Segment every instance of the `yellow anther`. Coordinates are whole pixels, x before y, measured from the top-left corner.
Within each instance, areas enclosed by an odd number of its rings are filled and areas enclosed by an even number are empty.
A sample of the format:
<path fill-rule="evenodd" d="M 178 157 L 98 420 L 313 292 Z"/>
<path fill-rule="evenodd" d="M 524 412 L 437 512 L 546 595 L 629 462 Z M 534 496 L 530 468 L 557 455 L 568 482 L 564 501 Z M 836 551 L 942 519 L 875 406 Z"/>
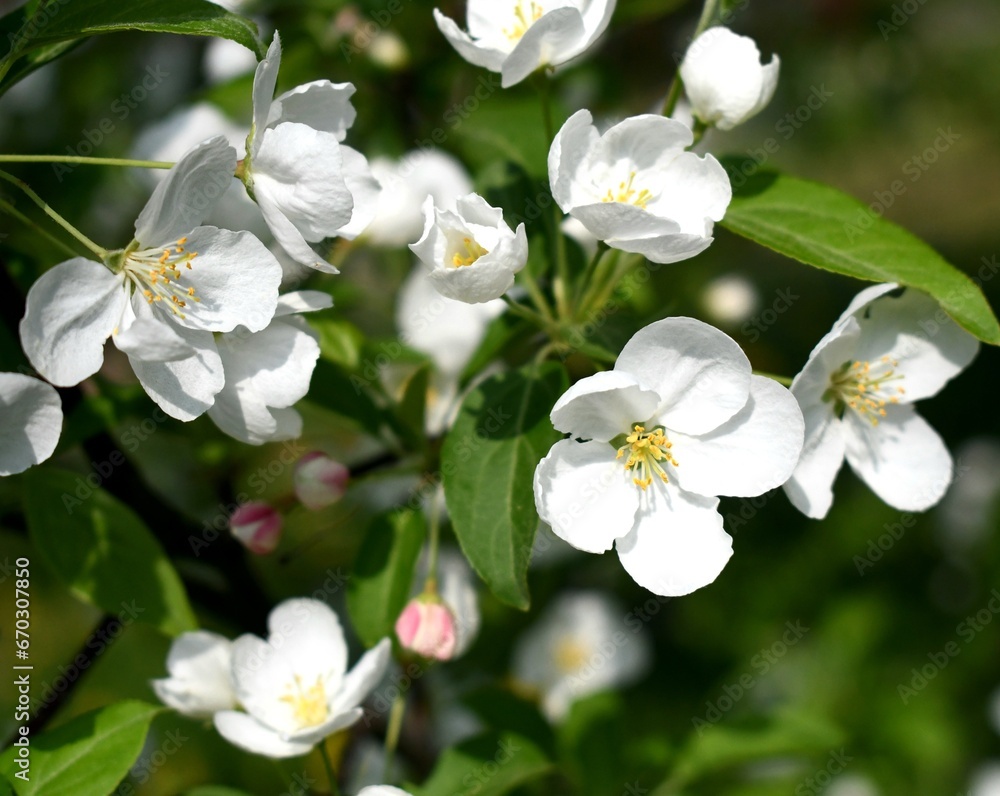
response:
<path fill-rule="evenodd" d="M 187 238 L 178 239 L 176 246 L 132 252 L 126 258 L 123 270 L 135 287 L 150 304 L 161 303 L 166 298 L 165 304 L 173 314 L 182 318 L 186 317 L 182 311 L 187 305 L 186 299 L 200 300 L 195 296 L 195 288 L 178 285 L 182 275 L 180 265 L 190 270 L 197 252 L 187 252 L 184 248 Z"/>
<path fill-rule="evenodd" d="M 635 425 L 631 434 L 626 437 L 626 444 L 617 450 L 616 460 L 629 453 L 624 466 L 627 471 L 634 471 L 633 482 L 644 491 L 652 484 L 654 475 L 665 483 L 670 482 L 661 462 L 665 462 L 674 467 L 680 466 L 670 451 L 673 446 L 661 427 L 647 433 L 643 425 Z"/>
<path fill-rule="evenodd" d="M 300 678 L 296 675 L 293 683 L 287 687 L 288 693 L 280 698 L 292 707 L 293 717 L 300 729 L 304 729 L 320 725 L 329 718 L 329 707 L 322 679 L 318 677 L 314 685 L 304 689 Z"/>
<path fill-rule="evenodd" d="M 841 406 L 849 408 L 868 420 L 873 426 L 877 426 L 881 417 L 887 417 L 885 406 L 899 403 L 898 394 L 905 393 L 904 387 L 892 385 L 905 377 L 897 372 L 898 362 L 889 356 L 882 356 L 874 366 L 868 361 L 860 361 L 848 362 L 831 377 L 829 390 L 824 396 L 824 400 L 834 400 Z"/>
<path fill-rule="evenodd" d="M 528 8 L 526 12 L 524 0 L 517 0 L 514 9 L 514 23 L 512 27 L 503 29 L 504 34 L 513 42 L 519 41 L 533 24 L 543 16 L 544 10 L 540 3 L 532 1 L 528 2 Z"/>
<path fill-rule="evenodd" d="M 463 256 L 460 250 L 453 255 L 452 262 L 455 267 L 463 267 L 470 266 L 483 256 L 490 253 L 470 237 L 463 238 L 465 256 Z"/>
<path fill-rule="evenodd" d="M 620 183 L 618 189 L 617 194 L 609 188 L 606 195 L 602 200 L 605 203 L 615 203 L 632 204 L 642 209 L 646 209 L 648 204 L 654 197 L 652 193 L 646 189 L 635 189 L 634 184 L 637 175 L 637 171 L 632 171 L 628 180 Z"/>

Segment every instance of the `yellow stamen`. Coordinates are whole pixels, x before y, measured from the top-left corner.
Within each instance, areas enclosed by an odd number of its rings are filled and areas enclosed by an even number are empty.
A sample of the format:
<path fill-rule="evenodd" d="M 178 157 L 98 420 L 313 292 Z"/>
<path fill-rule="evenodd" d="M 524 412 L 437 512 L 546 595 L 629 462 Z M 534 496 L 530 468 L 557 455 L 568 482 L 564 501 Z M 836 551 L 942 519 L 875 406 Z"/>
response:
<path fill-rule="evenodd" d="M 619 184 L 617 194 L 609 188 L 606 195 L 601 201 L 605 203 L 615 203 L 632 204 L 642 209 L 646 209 L 649 202 L 653 200 L 654 196 L 648 189 L 635 189 L 634 182 L 637 175 L 637 171 L 631 171 L 628 181 L 624 181 Z"/>
<path fill-rule="evenodd" d="M 524 0 L 518 0 L 514 9 L 514 23 L 512 27 L 503 29 L 504 34 L 513 42 L 519 41 L 533 24 L 543 16 L 544 12 L 542 4 L 532 1 L 528 3 L 528 9 L 526 12 Z"/>
<path fill-rule="evenodd" d="M 627 452 L 628 456 L 625 463 L 625 469 L 634 472 L 633 482 L 644 491 L 653 483 L 653 475 L 659 477 L 662 482 L 668 483 L 669 479 L 662 463 L 666 463 L 674 467 L 679 466 L 671 451 L 673 444 L 667 438 L 664 430 L 659 427 L 647 433 L 643 426 L 635 425 L 632 432 L 626 439 L 626 444 L 618 449 L 616 459 L 621 459 Z"/>
<path fill-rule="evenodd" d="M 463 267 L 470 266 L 480 258 L 489 252 L 480 245 L 474 239 L 466 237 L 463 240 L 465 256 L 463 256 L 460 250 L 453 255 L 452 262 L 455 267 Z"/>
<path fill-rule="evenodd" d="M 314 685 L 304 688 L 300 679 L 296 674 L 294 684 L 287 687 L 289 693 L 281 697 L 281 701 L 287 702 L 292 708 L 294 718 L 300 729 L 304 729 L 322 724 L 329 716 L 329 707 L 322 678 L 318 677 Z"/>
<path fill-rule="evenodd" d="M 186 252 L 184 244 L 189 240 L 185 237 L 178 240 L 174 245 L 163 248 L 132 252 L 126 257 L 123 270 L 133 284 L 150 305 L 162 303 L 164 298 L 168 300 L 164 306 L 168 306 L 173 314 L 181 318 L 186 318 L 182 310 L 187 306 L 186 298 L 200 303 L 200 298 L 196 297 L 194 287 L 183 287 L 178 284 L 182 276 L 181 266 L 189 270 L 198 252 Z"/>
<path fill-rule="evenodd" d="M 899 396 L 905 394 L 905 389 L 895 384 L 905 377 L 896 371 L 899 362 L 888 356 L 884 356 L 873 365 L 870 361 L 847 362 L 831 377 L 829 389 L 824 395 L 824 400 L 835 400 L 842 413 L 843 408 L 849 408 L 870 422 L 873 426 L 877 426 L 881 418 L 887 417 L 886 406 L 899 403 Z"/>

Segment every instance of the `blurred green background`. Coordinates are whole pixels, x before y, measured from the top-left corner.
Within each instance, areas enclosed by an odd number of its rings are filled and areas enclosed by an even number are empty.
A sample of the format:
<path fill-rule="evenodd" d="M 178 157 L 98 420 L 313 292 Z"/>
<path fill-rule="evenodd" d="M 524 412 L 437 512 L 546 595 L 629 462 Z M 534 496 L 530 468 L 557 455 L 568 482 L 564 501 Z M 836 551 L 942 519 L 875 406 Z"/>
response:
<path fill-rule="evenodd" d="M 964 794 L 977 768 L 1000 755 L 1000 738 L 989 723 L 989 699 L 1000 684 L 1000 616 L 986 608 L 1000 583 L 1000 416 L 995 412 L 1000 351 L 985 348 L 971 369 L 920 410 L 955 452 L 961 476 L 943 505 L 916 518 L 888 509 L 847 471 L 838 480 L 835 506 L 825 522 L 804 520 L 779 492 L 758 501 L 722 501 L 736 552 L 718 582 L 688 597 L 656 604 L 647 626 L 655 645 L 655 667 L 639 684 L 579 706 L 559 731 L 535 730 L 559 755 L 563 770 L 524 794 L 654 792 L 680 758 L 702 760 L 711 772 L 684 793 L 764 796 L 827 792 L 839 796 Z M 750 0 L 729 23 L 783 60 L 778 93 L 759 117 L 730 133 L 710 133 L 702 148 L 748 159 L 772 137 L 781 145 L 766 164 L 836 186 L 869 203 L 901 177 L 907 186 L 884 214 L 924 238 L 960 269 L 980 277 L 991 304 L 1000 308 L 1000 190 L 1000 6 L 990 0 Z M 347 141 L 368 155 L 400 156 L 441 126 L 449 129 L 443 148 L 460 158 L 485 190 L 512 159 L 536 178 L 544 178 L 545 141 L 531 84 L 493 94 L 455 128 L 444 115 L 488 74 L 463 62 L 433 26 L 430 1 L 401 0 L 377 46 L 365 46 L 365 24 L 390 3 L 305 0 L 253 6 L 266 26 L 280 29 L 286 49 L 278 90 L 321 77 L 356 83 L 358 119 Z M 187 520 L 167 546 L 192 590 L 203 625 L 228 634 L 263 630 L 267 607 L 285 597 L 312 594 L 339 568 L 348 572 L 374 506 L 407 494 L 410 482 L 369 479 L 324 514 L 289 516 L 287 537 L 277 556 L 252 560 L 228 537 L 216 542 L 209 561 L 191 557 L 187 540 L 281 450 L 240 447 L 204 421 L 161 424 L 132 460 L 158 497 Z M 115 125 L 94 154 L 124 157 L 144 127 L 197 98 L 216 102 L 240 123 L 248 122 L 250 77 L 210 88 L 202 75 L 205 41 L 136 33 L 90 41 L 0 100 L 0 152 L 64 153 L 108 117 Z M 758 369 L 792 376 L 861 284 L 784 260 L 718 229 L 716 244 L 695 260 L 660 269 L 649 287 L 599 331 L 602 342 L 615 352 L 640 325 L 668 315 L 690 314 L 715 323 L 735 337 Z M 555 78 L 561 115 L 584 106 L 611 120 L 651 110 L 660 104 L 700 9 L 696 4 L 659 0 L 620 0 L 610 31 L 586 60 Z M 569 588 L 597 588 L 616 595 L 626 613 L 651 601 L 624 573 L 613 554 L 597 557 L 569 552 L 531 571 L 532 613 L 522 616 L 483 595 L 484 629 L 469 655 L 418 682 L 403 746 L 415 778 L 425 774 L 435 745 L 427 715 L 432 700 L 454 699 L 507 677 L 512 639 L 555 595 Z M 157 720 L 146 751 L 152 753 L 171 730 L 192 738 L 160 765 L 134 771 L 135 792 L 154 796 L 219 782 L 257 794 L 282 794 L 299 767 L 244 756 L 197 723 L 167 714 Z M 73 599 L 49 574 L 26 538 L 16 478 L 0 482 L 0 561 L 31 557 L 36 682 L 52 681 L 89 637 L 101 615 Z M 90 236 L 105 244 L 124 245 L 149 189 L 127 171 L 80 167 L 59 179 L 50 166 L 12 168 Z M 134 624 L 98 658 L 52 723 L 123 697 L 154 700 L 147 680 L 163 675 L 168 639 Z M 336 297 L 336 313 L 379 341 L 393 338 L 394 290 L 412 266 L 409 252 L 361 252 L 351 254 L 340 277 L 312 280 Z M 110 417 L 116 436 L 153 411 L 146 397 L 125 379 L 101 381 L 102 393 L 78 406 L 56 464 L 88 473 L 88 455 L 72 446 Z M 375 443 L 324 399 L 306 407 L 306 447 L 320 447 L 355 465 L 378 453 Z M 4 217 L 0 252 L 21 291 L 60 254 Z M 728 318 L 706 290 L 715 279 L 732 276 L 753 296 L 749 310 Z M 111 109 L 115 98 L 131 89 L 152 64 L 169 76 L 123 120 Z M 898 689 L 951 641 L 962 652 L 905 704 Z M 762 672 L 754 657 L 780 640 L 788 621 L 810 628 L 803 638 Z M 709 717 L 746 673 L 754 683 L 692 748 L 696 719 Z M 913 181 L 913 159 L 934 146 L 942 128 L 959 136 Z M 7 316 L 0 340 L 0 371 L 23 366 Z M 0 582 L 0 623 L 6 640 L 13 611 L 13 581 Z M 13 730 L 11 692 L 2 690 L 0 736 Z M 965 619 L 983 609 L 992 621 L 970 635 Z M 264 493 L 278 499 L 290 489 L 287 470 Z M 825 787 L 841 751 L 849 760 L 830 791 Z M 464 3 L 443 2 L 442 10 L 461 20 Z"/>

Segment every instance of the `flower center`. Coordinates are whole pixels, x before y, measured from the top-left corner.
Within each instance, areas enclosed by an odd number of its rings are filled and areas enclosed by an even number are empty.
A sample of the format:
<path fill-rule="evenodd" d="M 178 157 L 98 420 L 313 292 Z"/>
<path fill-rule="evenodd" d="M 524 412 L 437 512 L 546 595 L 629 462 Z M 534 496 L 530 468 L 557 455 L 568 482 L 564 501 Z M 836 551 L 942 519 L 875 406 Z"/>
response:
<path fill-rule="evenodd" d="M 304 688 L 300 679 L 296 674 L 294 684 L 287 687 L 288 694 L 279 698 L 291 706 L 294 719 L 301 730 L 321 725 L 329 717 L 329 709 L 324 686 L 321 678 L 317 677 L 316 683 L 310 687 Z"/>
<path fill-rule="evenodd" d="M 873 426 L 878 425 L 880 418 L 885 417 L 887 405 L 898 404 L 900 394 L 905 394 L 905 388 L 896 384 L 904 378 L 903 374 L 897 373 L 898 362 L 887 355 L 874 363 L 866 361 L 847 362 L 831 376 L 829 389 L 824 393 L 823 400 L 836 402 L 837 411 L 842 415 L 846 406 L 870 421 Z"/>
<path fill-rule="evenodd" d="M 463 239 L 463 246 L 456 251 L 452 258 L 452 262 L 455 267 L 461 267 L 470 266 L 480 258 L 490 252 L 485 249 L 472 238 L 467 237 Z"/>
<path fill-rule="evenodd" d="M 570 675 L 581 669 L 586 664 L 588 650 L 581 642 L 569 637 L 563 637 L 557 643 L 554 652 L 554 662 L 557 669 L 564 675 Z"/>
<path fill-rule="evenodd" d="M 620 182 L 616 192 L 609 188 L 606 195 L 601 201 L 605 203 L 616 203 L 631 204 L 645 210 L 648 204 L 654 197 L 648 189 L 638 189 L 634 187 L 634 182 L 637 175 L 637 171 L 632 171 L 627 181 Z"/>
<path fill-rule="evenodd" d="M 634 425 L 633 432 L 626 439 L 625 444 L 618 449 L 616 459 L 621 459 L 627 452 L 628 456 L 624 466 L 627 471 L 632 471 L 634 483 L 644 491 L 652 484 L 654 473 L 666 484 L 669 480 L 661 462 L 665 462 L 675 467 L 679 466 L 671 451 L 673 444 L 667 438 L 663 428 L 658 428 L 648 432 L 640 425 Z"/>
<path fill-rule="evenodd" d="M 503 29 L 503 33 L 513 42 L 519 41 L 533 24 L 544 15 L 544 11 L 540 3 L 536 3 L 532 0 L 527 3 L 528 9 L 526 10 L 524 0 L 518 0 L 514 8 L 514 23 L 512 27 Z"/>
<path fill-rule="evenodd" d="M 200 302 L 200 298 L 195 297 L 195 287 L 181 285 L 183 270 L 192 270 L 192 263 L 198 252 L 189 252 L 185 248 L 187 237 L 178 240 L 175 245 L 160 249 L 153 249 L 131 252 L 126 255 L 123 270 L 128 277 L 151 305 L 159 304 L 169 308 L 174 315 L 185 318 L 184 309 L 189 301 Z"/>

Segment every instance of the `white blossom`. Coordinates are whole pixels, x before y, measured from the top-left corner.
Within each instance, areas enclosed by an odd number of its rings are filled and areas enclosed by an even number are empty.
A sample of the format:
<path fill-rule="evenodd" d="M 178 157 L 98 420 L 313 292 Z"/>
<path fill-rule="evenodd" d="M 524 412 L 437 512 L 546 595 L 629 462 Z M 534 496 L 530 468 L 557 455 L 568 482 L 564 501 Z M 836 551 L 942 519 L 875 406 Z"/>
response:
<path fill-rule="evenodd" d="M 323 79 L 299 86 L 274 98 L 281 53 L 280 38 L 276 32 L 265 59 L 258 64 L 253 86 L 253 124 L 249 135 L 243 177 L 248 191 L 258 204 L 273 235 L 289 255 L 300 264 L 333 274 L 338 270 L 321 258 L 310 245 L 336 236 L 352 239 L 360 234 L 374 216 L 380 189 L 363 154 L 341 143 L 357 115 L 349 101 L 356 88 L 350 83 L 335 84 Z"/>
<path fill-rule="evenodd" d="M 729 179 L 721 164 L 711 155 L 699 156 L 685 150 L 694 141 L 692 131 L 678 121 L 651 115 L 631 117 L 609 129 L 603 136 L 599 134 L 588 111 L 582 110 L 571 116 L 556 136 L 548 157 L 549 178 L 554 199 L 562 210 L 582 223 L 590 233 L 613 248 L 639 254 L 656 263 L 671 263 L 693 257 L 711 245 L 714 222 L 722 219 L 733 196 Z"/>
<path fill-rule="evenodd" d="M 513 286 L 516 273 L 526 265 L 528 254 L 528 246 L 524 223 L 520 224 L 515 232 L 504 221 L 502 211 L 491 206 L 479 195 L 471 194 L 457 200 L 455 212 L 437 209 L 431 196 L 427 198 L 424 205 L 425 225 L 421 239 L 409 247 L 430 270 L 430 281 L 440 294 L 451 299 L 468 303 L 484 303 L 500 298 Z"/>
<path fill-rule="evenodd" d="M 109 336 L 126 355 L 147 393 L 172 417 L 188 421 L 207 411 L 223 386 L 223 371 L 213 334 L 232 331 L 239 325 L 256 332 L 266 328 L 275 311 L 282 268 L 254 235 L 197 225 L 214 202 L 226 191 L 235 167 L 235 152 L 220 136 L 198 146 L 181 159 L 154 191 L 136 222 L 134 242 L 109 258 L 110 266 L 80 257 L 58 264 L 36 281 L 28 293 L 26 314 L 20 325 L 21 341 L 28 358 L 41 374 L 56 386 L 72 386 L 99 371 L 104 359 L 104 344 Z"/>
<path fill-rule="evenodd" d="M 825 517 L 833 501 L 833 483 L 845 458 L 856 473 L 885 502 L 901 511 L 923 511 L 939 502 L 952 480 L 952 459 L 939 435 L 916 413 L 912 403 L 934 395 L 971 363 L 979 349 L 978 342 L 945 315 L 931 298 L 909 288 L 896 296 L 897 284 L 871 286 L 859 294 L 831 330 L 816 346 L 803 369 L 796 377 L 790 389 L 802 408 L 806 423 L 805 446 L 797 469 L 784 487 L 792 503 L 807 516 L 818 519 Z"/>
<path fill-rule="evenodd" d="M 63 417 L 60 398 L 56 390 L 44 382 L 22 374 L 0 373 L 0 476 L 7 476 L 21 472 L 48 459 L 56 448 L 61 432 Z"/>
<path fill-rule="evenodd" d="M 334 303 L 328 294 L 317 291 L 296 291 L 279 297 L 273 320 L 265 329 L 254 333 L 243 327 L 220 337 L 218 347 L 225 376 L 225 384 L 208 413 L 219 428 L 232 437 L 253 445 L 297 438 L 302 432 L 302 417 L 292 406 L 307 395 L 312 375 L 320 355 L 318 336 L 298 314 L 328 308 Z"/>
<path fill-rule="evenodd" d="M 573 702 L 600 691 L 628 685 L 640 679 L 648 669 L 652 659 L 649 639 L 644 631 L 637 632 L 624 624 L 625 612 L 610 598 L 598 591 L 562 593 L 546 610 L 541 618 L 518 640 L 514 650 L 513 675 L 517 681 L 539 691 L 544 712 L 553 722 L 564 718 Z"/>
<path fill-rule="evenodd" d="M 325 603 L 311 599 L 289 599 L 278 605 L 268 617 L 269 640 L 247 634 L 233 642 L 232 677 L 237 698 L 245 711 L 227 710 L 214 714 L 215 727 L 225 739 L 246 751 L 273 758 L 303 756 L 327 737 L 354 724 L 362 715 L 360 704 L 383 676 L 389 661 L 391 646 L 386 638 L 360 658 L 353 670 L 347 671 L 347 647 L 338 617 Z"/>
<path fill-rule="evenodd" d="M 520 82 L 540 68 L 564 64 L 588 50 L 607 28 L 616 5 L 616 0 L 467 0 L 467 32 L 461 30 L 455 22 L 435 8 L 434 14 L 438 27 L 458 53 L 470 63 L 501 74 L 502 87 L 507 88 Z"/>
<path fill-rule="evenodd" d="M 762 66 L 760 52 L 752 39 L 738 35 L 724 27 L 713 27 L 701 34 L 691 45 L 680 67 L 680 74 L 694 114 L 704 124 L 713 125 L 723 130 L 729 130 L 755 116 L 769 103 L 775 91 L 779 75 L 780 59 L 775 55 L 770 63 Z"/>
<path fill-rule="evenodd" d="M 638 584 L 661 596 L 685 595 L 714 581 L 732 555 L 732 540 L 724 530 L 717 495 L 752 497 L 783 484 L 793 470 L 802 447 L 803 421 L 793 396 L 773 380 L 752 375 L 749 361 L 731 337 L 692 318 L 669 318 L 641 329 L 622 350 L 614 369 L 580 380 L 561 397 L 550 414 L 554 427 L 570 437 L 555 444 L 536 469 L 534 484 L 536 508 L 555 534 L 580 550 L 600 554 L 615 546 L 623 566 Z"/>
<path fill-rule="evenodd" d="M 211 718 L 216 712 L 237 708 L 237 702 L 231 679 L 232 642 L 217 634 L 200 630 L 181 634 L 172 642 L 166 663 L 169 677 L 152 681 L 152 685 L 158 697 L 164 704 L 185 715 L 195 718 Z"/>

